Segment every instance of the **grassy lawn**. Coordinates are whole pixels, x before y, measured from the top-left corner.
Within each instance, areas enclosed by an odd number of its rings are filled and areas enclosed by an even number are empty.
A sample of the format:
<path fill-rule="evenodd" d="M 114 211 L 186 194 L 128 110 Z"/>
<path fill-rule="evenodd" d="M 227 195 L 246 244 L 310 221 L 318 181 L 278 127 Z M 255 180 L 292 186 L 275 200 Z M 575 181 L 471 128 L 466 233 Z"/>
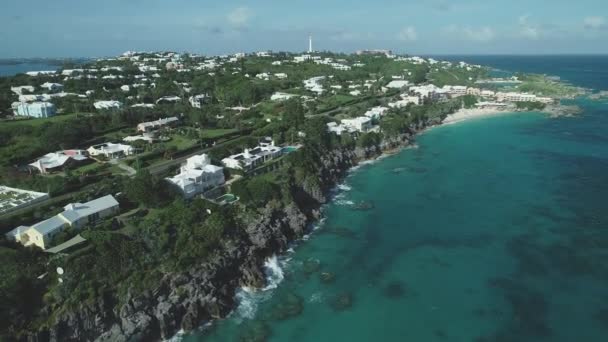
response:
<path fill-rule="evenodd" d="M 325 98 L 321 99 L 320 103 L 317 109 L 318 111 L 322 111 L 327 109 L 330 108 L 338 107 L 348 103 L 358 98 L 348 95 L 338 94 Z"/>
<path fill-rule="evenodd" d="M 171 140 L 167 142 L 166 143 L 167 147 L 174 147 L 178 149 L 178 150 L 182 150 L 190 148 L 196 145 L 197 144 L 197 140 L 188 138 L 182 135 L 176 134 L 172 134 L 171 136 Z"/>
<path fill-rule="evenodd" d="M 77 168 L 72 170 L 72 173 L 78 175 L 88 174 L 92 174 L 100 172 L 108 168 L 110 164 L 102 164 L 95 162 L 88 164 Z"/>
<path fill-rule="evenodd" d="M 55 123 L 69 120 L 75 118 L 79 115 L 85 115 L 91 113 L 69 113 L 67 114 L 61 114 L 48 118 L 42 118 L 38 119 L 32 118 L 33 119 L 27 118 L 22 118 L 14 120 L 8 120 L 0 121 L 0 124 L 5 125 L 28 125 L 33 127 L 37 127 L 42 125 L 46 123 Z"/>
<path fill-rule="evenodd" d="M 202 138 L 207 138 L 212 139 L 219 138 L 226 135 L 234 133 L 238 131 L 237 129 L 203 129 L 201 134 Z"/>

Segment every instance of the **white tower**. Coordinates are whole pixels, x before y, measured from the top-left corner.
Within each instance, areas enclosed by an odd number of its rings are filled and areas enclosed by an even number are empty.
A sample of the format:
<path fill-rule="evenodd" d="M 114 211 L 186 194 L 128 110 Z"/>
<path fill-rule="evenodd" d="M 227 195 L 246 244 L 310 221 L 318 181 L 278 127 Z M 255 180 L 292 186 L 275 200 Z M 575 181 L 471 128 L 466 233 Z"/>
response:
<path fill-rule="evenodd" d="M 311 53 L 313 52 L 312 43 L 312 35 L 309 35 L 309 47 L 308 52 Z"/>

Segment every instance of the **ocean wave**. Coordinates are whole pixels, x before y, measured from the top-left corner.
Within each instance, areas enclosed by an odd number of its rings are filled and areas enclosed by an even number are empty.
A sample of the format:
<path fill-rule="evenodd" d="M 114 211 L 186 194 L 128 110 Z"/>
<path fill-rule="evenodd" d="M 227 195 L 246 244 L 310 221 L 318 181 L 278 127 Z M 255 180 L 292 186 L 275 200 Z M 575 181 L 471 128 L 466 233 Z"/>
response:
<path fill-rule="evenodd" d="M 351 206 L 355 204 L 353 201 L 349 200 L 337 200 L 333 202 L 337 205 L 346 206 Z"/>
<path fill-rule="evenodd" d="M 340 184 L 336 187 L 340 190 L 343 191 L 348 191 L 353 190 L 351 189 L 353 188 L 348 185 L 343 183 L 344 184 Z"/>
<path fill-rule="evenodd" d="M 266 277 L 267 285 L 261 289 L 257 289 L 249 287 L 241 287 L 236 294 L 236 298 L 238 305 L 231 315 L 239 325 L 244 319 L 254 319 L 260 304 L 268 300 L 272 297 L 273 292 L 285 278 L 284 269 L 291 260 L 289 257 L 280 258 L 274 255 L 267 259 L 264 264 L 264 272 Z"/>
<path fill-rule="evenodd" d="M 275 254 L 272 257 L 268 258 L 264 264 L 264 270 L 266 277 L 267 283 L 268 285 L 261 291 L 266 291 L 274 289 L 281 283 L 284 278 L 284 273 L 278 258 Z"/>

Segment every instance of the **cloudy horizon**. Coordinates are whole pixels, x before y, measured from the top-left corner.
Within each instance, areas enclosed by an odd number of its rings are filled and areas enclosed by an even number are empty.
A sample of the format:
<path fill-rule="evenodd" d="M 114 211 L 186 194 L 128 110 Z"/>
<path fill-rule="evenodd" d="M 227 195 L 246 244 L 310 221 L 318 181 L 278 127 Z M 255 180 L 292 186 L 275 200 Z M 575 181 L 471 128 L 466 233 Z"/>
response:
<path fill-rule="evenodd" d="M 570 1 L 513 0 L 508 2 L 495 0 L 448 0 L 407 1 L 385 0 L 379 1 L 343 0 L 323 1 L 319 0 L 280 2 L 267 0 L 214 2 L 197 0 L 106 0 L 100 8 L 100 2 L 60 0 L 49 2 L 41 0 L 22 0 L 4 5 L 5 9 L 0 15 L 0 42 L 4 47 L 0 52 L 0 58 L 61 57 L 90 57 L 116 55 L 127 50 L 148 51 L 170 50 L 185 51 L 210 55 L 267 50 L 280 51 L 305 51 L 308 45 L 308 34 L 313 35 L 314 49 L 347 52 L 361 49 L 390 49 L 399 53 L 430 55 L 483 55 L 608 54 L 608 4 L 599 0 L 580 0 L 574 9 Z"/>

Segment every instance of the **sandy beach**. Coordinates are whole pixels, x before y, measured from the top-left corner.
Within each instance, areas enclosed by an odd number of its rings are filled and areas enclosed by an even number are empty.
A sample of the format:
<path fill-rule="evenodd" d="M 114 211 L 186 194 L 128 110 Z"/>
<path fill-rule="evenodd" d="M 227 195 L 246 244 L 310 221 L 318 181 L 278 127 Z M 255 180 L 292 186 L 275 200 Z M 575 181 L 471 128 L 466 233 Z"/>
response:
<path fill-rule="evenodd" d="M 490 109 L 492 108 L 484 109 L 475 108 L 473 109 L 465 109 L 463 108 L 453 114 L 447 116 L 443 123 L 444 124 L 451 124 L 471 119 L 476 118 L 494 115 L 503 113 L 512 112 L 512 109 Z"/>

